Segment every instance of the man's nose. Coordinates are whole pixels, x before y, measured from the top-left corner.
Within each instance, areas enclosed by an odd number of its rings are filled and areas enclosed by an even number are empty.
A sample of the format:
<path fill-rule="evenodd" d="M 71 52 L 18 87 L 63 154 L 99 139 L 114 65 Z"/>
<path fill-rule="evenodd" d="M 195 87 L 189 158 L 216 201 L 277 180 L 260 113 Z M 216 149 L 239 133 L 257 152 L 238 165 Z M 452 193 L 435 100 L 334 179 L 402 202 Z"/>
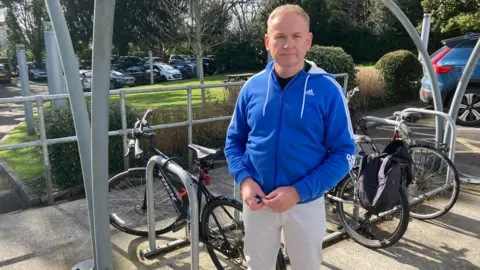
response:
<path fill-rule="evenodd" d="M 284 47 L 285 49 L 289 49 L 289 48 L 293 47 L 293 38 L 289 37 L 285 39 Z"/>

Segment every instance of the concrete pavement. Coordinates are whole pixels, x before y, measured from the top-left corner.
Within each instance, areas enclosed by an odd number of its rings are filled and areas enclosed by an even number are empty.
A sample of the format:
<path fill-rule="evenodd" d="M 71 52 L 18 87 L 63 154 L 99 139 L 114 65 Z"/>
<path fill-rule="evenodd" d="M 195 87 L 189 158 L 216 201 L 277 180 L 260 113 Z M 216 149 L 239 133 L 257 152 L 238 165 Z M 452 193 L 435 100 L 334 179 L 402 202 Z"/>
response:
<path fill-rule="evenodd" d="M 28 206 L 17 191 L 10 184 L 7 180 L 5 173 L 0 171 L 0 215 L 14 211 L 19 211 L 28 208 Z M 23 104 L 13 103 L 7 104 L 0 104 L 0 140 L 12 130 L 21 122 L 25 120 L 24 112 L 24 108 Z M 7 98 L 21 96 L 20 84 L 18 78 L 12 78 L 12 84 L 9 85 L 5 84 L 0 84 L 0 98 Z M 46 83 L 36 82 L 31 82 L 30 87 L 32 95 L 39 95 L 48 94 L 48 89 Z M 34 111 L 36 111 L 36 107 L 33 105 Z"/>

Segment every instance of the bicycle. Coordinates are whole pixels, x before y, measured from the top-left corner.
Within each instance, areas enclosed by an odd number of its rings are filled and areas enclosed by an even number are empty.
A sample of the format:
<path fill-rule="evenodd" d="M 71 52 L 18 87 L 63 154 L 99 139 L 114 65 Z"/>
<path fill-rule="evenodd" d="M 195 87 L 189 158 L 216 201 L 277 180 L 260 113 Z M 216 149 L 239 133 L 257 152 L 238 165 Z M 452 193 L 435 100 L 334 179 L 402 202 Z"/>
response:
<path fill-rule="evenodd" d="M 211 259 L 217 269 L 224 269 L 218 257 L 216 252 L 237 264 L 241 264 L 246 260 L 243 253 L 244 225 L 241 217 L 242 209 L 242 202 L 227 196 L 217 196 L 211 193 L 207 187 L 212 181 L 208 172 L 214 168 L 214 162 L 223 152 L 219 149 L 213 149 L 190 143 L 187 147 L 196 153 L 195 163 L 197 167 L 198 174 L 194 175 L 186 170 L 197 189 L 198 204 L 200 209 L 203 196 L 206 202 L 199 218 L 199 241 L 204 243 Z M 119 230 L 130 234 L 144 237 L 148 236 L 146 188 L 146 181 L 139 181 L 134 185 L 127 177 L 146 177 L 146 167 L 140 168 L 133 168 L 118 174 L 109 180 L 109 195 L 115 199 L 110 199 L 111 204 L 110 215 L 110 223 Z M 189 232 L 190 220 L 187 191 L 181 180 L 175 175 L 166 171 L 163 167 L 157 164 L 154 169 L 154 186 L 155 234 L 160 235 L 170 232 L 175 232 L 185 227 L 188 236 Z M 148 126 L 148 121 L 153 111 L 149 109 L 141 120 L 137 119 L 132 132 L 133 139 L 129 139 L 127 157 L 131 148 L 135 150 L 135 158 L 139 159 L 143 152 L 140 148 L 140 140 L 148 139 L 148 148 L 153 155 L 160 155 L 167 159 L 167 163 L 174 162 L 183 167 L 177 158 L 167 156 L 155 147 L 156 133 L 145 133 L 143 129 Z M 124 216 L 112 210 L 124 205 L 133 215 L 132 219 L 124 220 Z M 276 269 L 286 269 L 283 255 L 279 249 Z M 226 227 L 221 226 L 220 221 L 229 221 Z M 129 222 L 133 219 L 143 221 L 137 224 Z M 120 197 L 115 193 L 121 191 Z M 118 196 L 121 200 L 115 200 Z M 231 207 L 231 211 L 226 210 Z"/>
<path fill-rule="evenodd" d="M 410 205 L 410 215 L 416 219 L 425 220 L 437 218 L 447 213 L 453 207 L 457 200 L 460 188 L 460 182 L 457 169 L 453 163 L 446 154 L 449 150 L 447 144 L 415 139 L 414 133 L 406 123 L 414 124 L 422 118 L 422 114 L 415 112 L 402 112 L 398 111 L 393 114 L 396 118 L 391 140 L 403 140 L 406 142 L 412 162 L 413 177 L 413 181 L 406 187 Z M 364 139 L 358 144 L 364 143 L 371 144 L 373 151 L 378 152 L 378 147 L 373 140 L 368 137 L 366 121 L 358 115 L 356 93 L 360 90 L 357 87 L 348 93 L 349 101 L 349 109 L 351 106 L 351 115 L 355 124 L 358 125 L 357 130 L 362 130 L 364 135 L 358 135 Z M 359 144 L 360 152 L 364 152 L 364 149 Z M 435 201 L 442 205 L 434 206 Z M 441 181 L 444 176 L 446 180 Z M 438 186 L 432 190 L 428 189 Z M 427 211 L 424 214 L 422 210 Z"/>

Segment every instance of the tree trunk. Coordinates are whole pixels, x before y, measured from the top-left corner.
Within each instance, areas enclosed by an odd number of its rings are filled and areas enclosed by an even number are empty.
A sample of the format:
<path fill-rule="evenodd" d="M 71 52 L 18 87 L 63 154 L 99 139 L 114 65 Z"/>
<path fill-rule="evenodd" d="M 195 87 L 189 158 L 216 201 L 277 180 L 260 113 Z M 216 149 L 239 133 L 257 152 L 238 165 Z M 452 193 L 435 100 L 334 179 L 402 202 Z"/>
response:
<path fill-rule="evenodd" d="M 204 83 L 203 56 L 202 37 L 201 26 L 202 22 L 200 20 L 200 9 L 199 0 L 194 0 L 194 6 L 193 4 L 194 9 L 195 31 L 195 41 L 197 64 L 197 76 L 200 80 L 200 84 L 203 85 Z M 206 97 L 205 90 L 202 86 L 201 90 L 202 106 L 203 112 L 206 112 Z"/>

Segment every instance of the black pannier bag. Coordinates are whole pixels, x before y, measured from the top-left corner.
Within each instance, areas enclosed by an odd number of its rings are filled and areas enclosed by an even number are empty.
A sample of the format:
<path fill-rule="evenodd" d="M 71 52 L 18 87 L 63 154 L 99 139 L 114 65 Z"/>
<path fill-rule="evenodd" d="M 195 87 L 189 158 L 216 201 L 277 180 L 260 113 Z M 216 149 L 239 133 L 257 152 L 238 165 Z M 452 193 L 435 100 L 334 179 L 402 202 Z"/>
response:
<path fill-rule="evenodd" d="M 399 190 L 404 182 L 407 187 L 412 182 L 412 165 L 411 158 L 408 152 L 408 148 L 403 140 L 393 140 L 387 145 L 382 153 L 375 153 L 363 156 L 360 163 L 357 179 L 357 183 L 358 197 L 361 205 L 368 211 L 373 214 L 377 214 L 391 209 L 398 204 L 399 194 Z"/>

